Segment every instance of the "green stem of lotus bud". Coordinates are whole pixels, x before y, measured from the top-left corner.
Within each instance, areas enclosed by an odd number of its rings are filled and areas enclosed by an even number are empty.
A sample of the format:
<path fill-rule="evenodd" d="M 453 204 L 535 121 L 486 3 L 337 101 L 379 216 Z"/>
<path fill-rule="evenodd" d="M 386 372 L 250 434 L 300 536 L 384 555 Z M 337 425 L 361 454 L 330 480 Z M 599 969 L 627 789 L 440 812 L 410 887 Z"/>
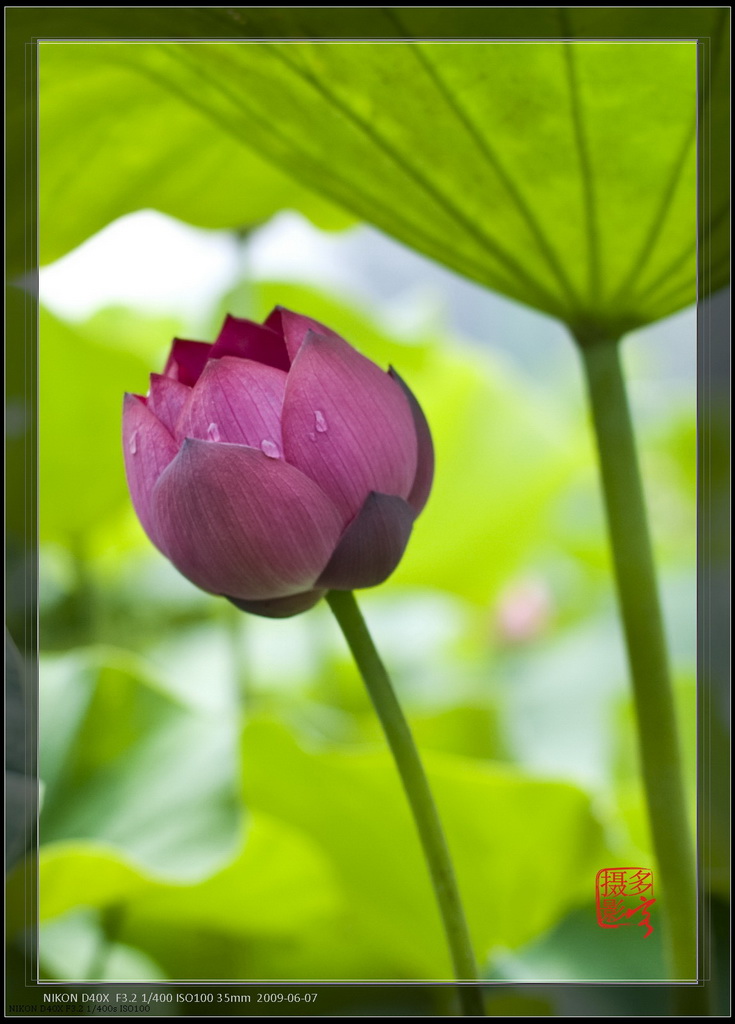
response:
<path fill-rule="evenodd" d="M 463 981 L 477 981 L 478 975 L 467 924 L 446 840 L 426 776 L 411 732 L 395 694 L 389 677 L 374 645 L 352 592 L 332 590 L 326 598 L 340 626 L 370 695 L 395 761 L 416 824 L 439 907 L 451 955 L 456 978 Z M 484 1016 L 484 1009 L 481 989 L 476 985 L 460 985 L 458 991 L 464 1016 Z"/>
<path fill-rule="evenodd" d="M 227 604 L 224 609 L 225 615 L 225 624 L 232 674 L 232 682 L 235 700 L 242 715 L 252 716 L 255 700 L 255 694 L 250 681 L 251 667 L 248 663 L 246 647 L 246 635 L 247 628 L 241 611 L 231 604 Z"/>
<path fill-rule="evenodd" d="M 688 820 L 676 716 L 640 471 L 617 339 L 587 344 L 577 337 L 584 367 L 595 430 L 618 597 L 633 687 L 639 754 L 654 850 L 658 865 L 658 903 L 666 923 L 666 941 L 672 979 L 691 979 L 697 977 L 696 940 L 696 883 L 693 846 Z"/>

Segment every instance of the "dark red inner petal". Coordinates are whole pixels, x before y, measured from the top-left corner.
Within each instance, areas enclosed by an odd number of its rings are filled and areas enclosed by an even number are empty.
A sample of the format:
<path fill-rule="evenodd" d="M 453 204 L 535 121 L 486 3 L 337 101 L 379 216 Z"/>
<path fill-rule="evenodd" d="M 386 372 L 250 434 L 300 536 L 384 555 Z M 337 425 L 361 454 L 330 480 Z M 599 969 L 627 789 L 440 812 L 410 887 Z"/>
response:
<path fill-rule="evenodd" d="M 210 352 L 210 358 L 219 358 L 223 356 L 232 356 L 244 358 L 288 372 L 290 362 L 282 336 L 274 330 L 246 319 L 238 318 L 228 315 L 216 341 Z"/>
<path fill-rule="evenodd" d="M 165 367 L 163 375 L 192 387 L 197 381 L 208 359 L 211 355 L 213 346 L 209 343 L 180 339 L 176 338 L 174 342 Z"/>
<path fill-rule="evenodd" d="M 264 321 L 264 327 L 273 330 L 283 338 L 284 334 L 283 330 L 282 313 L 282 307 L 276 306 Z"/>

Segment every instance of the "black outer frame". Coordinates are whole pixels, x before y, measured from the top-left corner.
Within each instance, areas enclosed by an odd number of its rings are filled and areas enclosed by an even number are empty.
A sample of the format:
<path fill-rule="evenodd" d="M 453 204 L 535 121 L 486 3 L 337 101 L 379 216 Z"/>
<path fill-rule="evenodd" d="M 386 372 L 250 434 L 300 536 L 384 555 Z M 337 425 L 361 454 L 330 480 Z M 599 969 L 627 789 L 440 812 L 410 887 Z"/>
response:
<path fill-rule="evenodd" d="M 727 874 L 728 864 L 714 861 L 713 831 L 728 833 L 729 809 L 729 420 L 729 298 L 721 290 L 729 284 L 729 72 L 730 28 L 728 7 L 326 8 L 6 7 L 6 11 L 6 458 L 6 570 L 7 624 L 25 671 L 25 768 L 33 795 L 27 808 L 26 849 L 32 849 L 35 838 L 35 696 L 37 684 L 37 182 L 36 91 L 38 39 L 457 39 L 692 39 L 699 45 L 698 181 L 698 603 L 700 964 L 698 987 L 640 983 L 487 984 L 490 1012 L 503 1014 L 504 996 L 524 996 L 528 1016 L 614 1016 L 727 1015 L 729 1010 L 729 919 L 727 907 L 710 891 Z M 453 1015 L 441 996 L 450 997 L 452 984 L 333 983 L 304 984 L 272 983 L 274 991 L 319 990 L 319 1016 L 341 1016 L 353 1009 L 358 998 L 367 1016 Z M 32 973 L 36 958 L 35 870 L 29 857 L 23 905 L 9 905 L 9 914 L 26 923 L 26 953 L 6 944 L 6 977 L 9 1002 L 27 1007 L 13 1014 L 37 1014 L 43 999 Z M 196 1004 L 176 1009 L 199 1016 L 219 1013 L 221 1007 Z M 302 1003 L 287 1006 L 296 1015 L 318 1012 Z M 182 32 L 178 13 L 186 10 L 187 30 Z M 82 991 L 78 986 L 54 987 L 57 992 Z M 17 732 L 6 745 L 17 750 Z M 687 1013 L 687 992 L 695 1000 Z M 700 1010 L 705 992 L 710 1006 Z M 264 1012 L 279 1015 L 275 1005 Z"/>

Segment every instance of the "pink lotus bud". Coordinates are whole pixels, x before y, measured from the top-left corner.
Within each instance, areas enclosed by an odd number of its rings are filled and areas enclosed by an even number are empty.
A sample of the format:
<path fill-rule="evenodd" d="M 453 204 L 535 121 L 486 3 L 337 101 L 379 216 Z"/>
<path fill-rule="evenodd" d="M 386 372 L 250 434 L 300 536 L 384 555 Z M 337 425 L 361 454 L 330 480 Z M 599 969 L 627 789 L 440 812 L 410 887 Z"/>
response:
<path fill-rule="evenodd" d="M 433 450 L 428 424 L 415 398 L 394 370 L 385 373 L 331 330 L 309 318 L 277 307 L 262 325 L 228 315 L 215 344 L 175 339 L 163 375 L 152 374 L 148 396 L 125 395 L 123 437 L 127 479 L 135 510 L 149 538 L 189 580 L 206 591 L 227 597 L 242 609 L 270 617 L 287 617 L 312 607 L 328 589 L 352 589 L 379 585 L 393 572 L 403 554 L 414 522 L 429 496 L 433 474 Z"/>

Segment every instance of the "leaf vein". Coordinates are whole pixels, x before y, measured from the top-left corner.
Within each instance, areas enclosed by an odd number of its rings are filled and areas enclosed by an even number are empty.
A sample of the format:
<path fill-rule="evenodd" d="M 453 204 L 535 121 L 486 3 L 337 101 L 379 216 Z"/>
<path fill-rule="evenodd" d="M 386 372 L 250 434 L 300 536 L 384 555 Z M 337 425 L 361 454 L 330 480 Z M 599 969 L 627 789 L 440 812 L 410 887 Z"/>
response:
<path fill-rule="evenodd" d="M 470 235 L 497 258 L 525 284 L 554 307 L 558 307 L 558 300 L 539 282 L 531 275 L 500 245 L 493 239 L 454 203 L 399 151 L 367 122 L 309 72 L 292 61 L 277 49 L 275 54 L 293 71 L 299 75 L 341 113 L 348 120 L 357 127 L 407 175 L 411 178 L 453 219 Z"/>
<path fill-rule="evenodd" d="M 431 78 L 447 104 L 464 127 L 487 163 L 492 168 L 529 229 L 541 254 L 565 293 L 572 306 L 577 304 L 578 298 L 567 275 L 552 246 L 542 229 L 539 218 L 535 216 L 526 198 L 515 184 L 510 175 L 503 165 L 497 153 L 474 120 L 455 94 L 451 91 L 435 63 L 431 61 L 422 47 L 415 45 L 410 48 Z M 409 38 L 396 11 L 391 9 L 389 13 L 398 27 L 404 34 L 404 38 Z"/>

